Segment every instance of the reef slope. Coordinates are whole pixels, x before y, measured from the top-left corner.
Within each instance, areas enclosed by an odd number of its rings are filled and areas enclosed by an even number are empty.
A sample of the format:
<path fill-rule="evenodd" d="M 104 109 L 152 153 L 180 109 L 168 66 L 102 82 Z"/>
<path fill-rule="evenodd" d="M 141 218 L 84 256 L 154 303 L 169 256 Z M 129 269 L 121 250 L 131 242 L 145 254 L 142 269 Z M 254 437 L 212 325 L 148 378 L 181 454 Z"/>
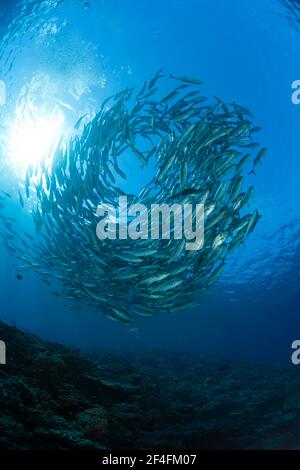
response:
<path fill-rule="evenodd" d="M 93 351 L 86 357 L 78 352 L 57 344 L 44 341 L 15 327 L 0 323 L 0 338 L 7 343 L 7 365 L 0 365 L 0 449 L 106 449 L 121 448 L 125 449 L 186 448 L 211 449 L 240 449 L 255 448 L 300 449 L 300 379 L 297 368 L 260 365 L 205 358 L 183 353 L 173 354 L 159 351 L 129 354 L 113 354 L 102 351 Z"/>

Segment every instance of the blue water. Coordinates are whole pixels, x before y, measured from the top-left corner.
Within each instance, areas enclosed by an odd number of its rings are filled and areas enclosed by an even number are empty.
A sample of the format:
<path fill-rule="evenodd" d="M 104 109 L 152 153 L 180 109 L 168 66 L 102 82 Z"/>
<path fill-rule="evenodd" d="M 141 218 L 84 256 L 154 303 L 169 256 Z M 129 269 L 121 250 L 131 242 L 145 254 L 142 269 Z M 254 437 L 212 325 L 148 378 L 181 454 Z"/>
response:
<path fill-rule="evenodd" d="M 297 3 L 271 0 L 141 0 L 40 1 L 23 0 L 22 2 L 1 2 L 1 18 L 2 40 L 0 59 L 0 79 L 7 83 L 7 105 L 0 110 L 1 122 L 13 120 L 16 110 L 29 103 L 42 113 L 61 112 L 68 125 L 74 123 L 82 112 L 95 109 L 104 98 L 129 86 L 139 86 L 161 67 L 174 74 L 196 76 L 205 82 L 203 92 L 207 97 L 216 95 L 229 102 L 234 100 L 252 110 L 257 125 L 263 128 L 258 141 L 268 148 L 268 155 L 255 177 L 249 175 L 249 182 L 256 187 L 253 204 L 263 216 L 259 226 L 247 241 L 230 259 L 218 283 L 202 299 L 197 309 L 135 322 L 140 334 L 134 334 L 126 327 L 114 323 L 92 310 L 73 311 L 64 307 L 64 300 L 51 297 L 49 287 L 43 284 L 34 273 L 26 274 L 22 282 L 16 282 L 15 261 L 0 246 L 0 309 L 2 318 L 45 337 L 85 348 L 96 346 L 107 348 L 158 348 L 177 349 L 242 359 L 289 362 L 291 341 L 300 338 L 300 248 L 300 161 L 299 157 L 300 107 L 291 104 L 292 82 L 299 79 L 300 35 L 296 11 L 287 7 Z M 2 163 L 0 182 L 2 189 L 13 189 L 21 175 L 21 168 L 6 158 Z M 30 226 L 30 216 L 21 212 L 16 200 L 10 209 L 20 223 Z M 1 136 L 6 146 L 5 125 Z"/>

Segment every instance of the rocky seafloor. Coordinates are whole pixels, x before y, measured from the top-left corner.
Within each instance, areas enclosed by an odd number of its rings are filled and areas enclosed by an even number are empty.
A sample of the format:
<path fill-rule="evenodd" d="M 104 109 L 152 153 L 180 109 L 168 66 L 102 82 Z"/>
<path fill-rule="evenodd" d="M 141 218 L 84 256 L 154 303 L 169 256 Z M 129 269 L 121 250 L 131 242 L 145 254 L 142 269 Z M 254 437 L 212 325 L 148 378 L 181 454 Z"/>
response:
<path fill-rule="evenodd" d="M 95 351 L 88 357 L 58 344 L 46 342 L 15 327 L 0 323 L 0 338 L 7 344 L 7 365 L 0 365 L 0 449 L 177 449 L 300 449 L 300 377 L 296 368 L 277 366 L 248 364 L 200 357 L 186 353 L 146 352 L 137 352 L 126 355 Z"/>

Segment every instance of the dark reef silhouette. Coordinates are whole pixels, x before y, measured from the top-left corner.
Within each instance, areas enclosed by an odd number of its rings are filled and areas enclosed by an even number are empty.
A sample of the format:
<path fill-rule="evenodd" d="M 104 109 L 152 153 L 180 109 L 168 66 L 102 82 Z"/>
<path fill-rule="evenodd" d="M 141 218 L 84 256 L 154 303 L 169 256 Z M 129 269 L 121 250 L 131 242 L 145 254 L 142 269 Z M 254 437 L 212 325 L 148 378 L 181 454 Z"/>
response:
<path fill-rule="evenodd" d="M 298 370 L 292 367 L 258 365 L 210 358 L 205 358 L 185 353 L 169 353 L 160 351 L 120 354 L 94 350 L 87 356 L 58 344 L 46 342 L 13 326 L 0 323 L 0 336 L 7 346 L 7 365 L 0 366 L 0 387 L 1 399 L 0 422 L 0 449 L 149 449 L 158 448 L 189 449 L 259 449 L 264 448 L 299 449 L 300 417 L 300 384 Z"/>

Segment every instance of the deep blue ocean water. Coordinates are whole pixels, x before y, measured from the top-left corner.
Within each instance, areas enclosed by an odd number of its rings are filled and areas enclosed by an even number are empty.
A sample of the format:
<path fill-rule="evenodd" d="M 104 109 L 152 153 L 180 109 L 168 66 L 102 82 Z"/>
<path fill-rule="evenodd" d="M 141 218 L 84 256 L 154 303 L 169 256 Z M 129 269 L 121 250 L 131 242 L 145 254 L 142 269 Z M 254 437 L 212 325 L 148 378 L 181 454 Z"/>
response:
<path fill-rule="evenodd" d="M 216 95 L 229 102 L 234 100 L 253 111 L 256 126 L 262 127 L 258 141 L 269 149 L 267 157 L 255 176 L 249 176 L 249 182 L 256 185 L 253 207 L 258 207 L 263 219 L 247 242 L 230 259 L 219 281 L 203 297 L 198 308 L 135 322 L 140 333 L 134 334 L 126 327 L 114 323 L 95 311 L 87 309 L 76 311 L 65 309 L 63 299 L 51 297 L 49 287 L 42 283 L 34 273 L 25 274 L 23 282 L 17 282 L 14 260 L 0 247 L 0 304 L 1 318 L 48 338 L 85 348 L 96 346 L 111 349 L 157 348 L 199 352 L 203 354 L 262 361 L 290 362 L 291 342 L 300 337 L 300 188 L 300 157 L 299 153 L 300 107 L 292 104 L 292 82 L 300 78 L 299 64 L 300 50 L 300 18 L 297 14 L 299 2 L 270 0 L 146 0 L 32 1 L 10 2 L 1 0 L 1 14 L 0 79 L 6 82 L 7 104 L 0 109 L 3 143 L 7 146 L 7 122 L 14 122 L 17 112 L 22 113 L 26 108 L 48 115 L 54 112 L 63 115 L 64 123 L 74 124 L 81 113 L 98 106 L 104 98 L 129 86 L 139 86 L 161 67 L 174 74 L 197 76 L 204 81 L 203 93 L 207 96 Z M 1 189 L 12 190 L 22 176 L 22 166 L 15 154 L 10 160 L 2 156 L 0 180 Z M 12 203 L 11 214 L 24 226 L 30 226 L 30 217 L 22 212 L 17 201 Z M 138 177 L 133 166 L 131 184 L 136 186 Z"/>

